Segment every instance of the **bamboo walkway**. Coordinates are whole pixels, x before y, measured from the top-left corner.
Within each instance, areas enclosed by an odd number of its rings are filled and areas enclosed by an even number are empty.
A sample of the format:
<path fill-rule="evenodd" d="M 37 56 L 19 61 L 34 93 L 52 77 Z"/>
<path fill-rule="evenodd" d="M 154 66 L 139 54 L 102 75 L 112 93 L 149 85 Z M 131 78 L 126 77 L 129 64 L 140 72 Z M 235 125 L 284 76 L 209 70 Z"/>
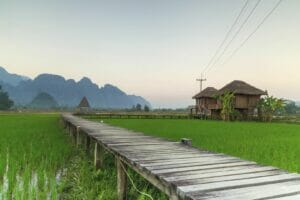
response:
<path fill-rule="evenodd" d="M 74 137 L 78 145 L 83 145 L 89 149 L 93 148 L 94 152 L 94 162 L 97 168 L 102 166 L 102 154 L 104 149 L 113 153 L 117 161 L 118 179 L 118 190 L 119 200 L 126 199 L 126 189 L 127 179 L 125 170 L 128 166 L 141 175 L 155 186 L 168 195 L 170 199 L 194 200 L 198 199 L 209 200 L 227 200 L 231 199 L 240 200 L 261 199 L 300 200 L 300 175 L 288 173 L 274 167 L 266 166 L 261 166 L 255 163 L 227 155 L 209 152 L 192 147 L 183 143 L 189 144 L 189 141 L 179 142 L 175 142 L 155 137 L 150 136 L 97 122 L 90 121 L 68 114 L 64 114 L 63 119 L 65 124 L 69 129 L 70 135 Z"/>

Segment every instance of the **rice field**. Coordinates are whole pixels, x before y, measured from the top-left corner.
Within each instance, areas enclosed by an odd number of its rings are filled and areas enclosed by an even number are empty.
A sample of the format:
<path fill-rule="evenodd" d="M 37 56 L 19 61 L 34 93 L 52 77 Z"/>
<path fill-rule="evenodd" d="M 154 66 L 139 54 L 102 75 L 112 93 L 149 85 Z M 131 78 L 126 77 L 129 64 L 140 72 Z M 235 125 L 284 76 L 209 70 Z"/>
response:
<path fill-rule="evenodd" d="M 211 151 L 223 153 L 239 157 L 245 159 L 258 162 L 259 164 L 275 166 L 292 172 L 296 172 L 300 173 L 300 125 L 295 124 L 275 123 L 243 122 L 232 122 L 212 121 L 190 120 L 158 119 L 107 119 L 103 121 L 116 126 L 124 127 L 128 129 L 141 132 L 150 135 L 162 137 L 178 141 L 182 138 L 191 138 L 194 146 Z"/>
<path fill-rule="evenodd" d="M 99 170 L 95 170 L 92 163 L 92 157 L 81 148 L 77 149 L 63 128 L 59 123 L 60 118 L 59 114 L 0 114 L 0 200 L 13 199 L 17 200 L 30 199 L 57 199 L 72 200 L 76 199 L 80 200 L 84 199 L 113 200 L 117 199 L 116 180 L 116 169 L 113 156 L 107 152 L 105 155 L 105 166 Z M 135 172 L 130 169 L 129 173 L 137 187 L 142 191 L 150 194 L 153 198 L 162 200 L 167 199 L 165 195 L 159 191 Z M 146 196 L 140 195 L 129 183 L 128 188 L 128 199 L 146 200 Z"/>
<path fill-rule="evenodd" d="M 91 156 L 81 149 L 76 149 L 68 135 L 59 124 L 60 115 L 56 114 L 1 114 L 0 119 L 0 199 L 98 199 L 113 200 L 117 198 L 116 187 L 116 170 L 113 156 L 108 153 L 105 154 L 105 167 L 99 171 L 93 168 Z M 147 134 L 171 139 L 176 141 L 184 137 L 192 139 L 193 145 L 203 149 L 224 153 L 255 161 L 262 164 L 276 166 L 291 172 L 300 172 L 300 125 L 278 123 L 228 122 L 191 120 L 159 119 L 108 119 L 104 122 L 114 125 L 121 126 L 133 130 L 143 132 Z M 149 194 L 155 199 L 168 199 L 165 195 L 160 192 L 131 169 L 129 173 L 140 190 Z M 148 198 L 139 194 L 129 183 L 128 188 L 128 199 L 135 199 L 142 200 Z"/>
<path fill-rule="evenodd" d="M 58 125 L 59 115 L 27 114 L 15 114 L 3 115 L 0 115 L 0 178 L 0 196 L 4 199 L 58 199 L 58 191 L 57 187 L 64 169 L 63 167 L 72 154 L 72 147 L 66 135 L 62 133 L 62 128 Z"/>

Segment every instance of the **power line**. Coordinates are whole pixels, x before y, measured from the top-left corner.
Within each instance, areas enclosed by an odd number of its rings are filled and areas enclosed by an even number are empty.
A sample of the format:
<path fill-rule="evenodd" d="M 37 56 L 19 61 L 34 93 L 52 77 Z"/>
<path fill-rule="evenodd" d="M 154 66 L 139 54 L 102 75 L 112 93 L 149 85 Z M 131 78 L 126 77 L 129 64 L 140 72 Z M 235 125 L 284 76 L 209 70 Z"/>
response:
<path fill-rule="evenodd" d="M 259 29 L 272 14 L 279 6 L 282 2 L 284 0 L 279 0 L 275 5 L 263 19 L 256 27 L 248 36 L 241 44 L 241 45 L 238 46 L 229 57 L 223 64 L 223 65 L 227 63 L 245 44 Z"/>
<path fill-rule="evenodd" d="M 210 67 L 206 69 L 206 71 L 210 71 L 218 62 L 226 52 L 230 46 L 233 42 L 244 27 L 246 25 L 250 18 L 251 17 L 258 6 L 260 4 L 261 0 L 257 0 L 256 4 L 254 6 L 241 25 L 232 38 L 227 44 L 220 55 L 218 57 Z"/>
<path fill-rule="evenodd" d="M 211 58 L 209 62 L 203 70 L 203 73 L 209 66 L 210 68 L 210 66 L 216 57 L 219 53 L 221 49 L 227 40 L 237 23 L 242 15 L 246 8 L 249 3 L 250 0 L 247 0 L 240 11 L 238 15 L 234 21 L 234 22 L 229 30 L 226 34 L 223 40 L 218 47 L 215 53 L 212 58 Z"/>

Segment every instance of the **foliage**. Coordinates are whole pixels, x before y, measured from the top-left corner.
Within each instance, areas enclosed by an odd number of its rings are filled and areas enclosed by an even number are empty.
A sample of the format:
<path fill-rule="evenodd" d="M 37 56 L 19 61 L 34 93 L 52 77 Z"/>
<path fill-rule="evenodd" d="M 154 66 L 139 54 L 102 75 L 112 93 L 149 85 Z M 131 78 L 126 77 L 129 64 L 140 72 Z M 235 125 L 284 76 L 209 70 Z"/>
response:
<path fill-rule="evenodd" d="M 142 109 L 142 108 L 141 104 L 137 104 L 135 108 L 137 112 L 138 111 L 141 111 Z"/>
<path fill-rule="evenodd" d="M 258 162 L 259 164 L 275 166 L 292 172 L 296 172 L 300 173 L 300 136 L 299 132 L 300 126 L 295 124 L 275 123 L 249 122 L 241 122 L 227 123 L 220 121 L 187 120 L 161 119 L 157 119 L 153 120 L 149 119 L 110 119 L 104 121 L 107 123 L 123 127 L 150 135 L 162 137 L 178 141 L 183 137 L 192 139 L 193 146 L 203 149 L 227 154 Z"/>
<path fill-rule="evenodd" d="M 291 115 L 296 114 L 297 114 L 297 113 L 300 109 L 296 104 L 294 101 L 290 101 L 286 103 L 284 108 L 287 114 L 293 114 Z"/>
<path fill-rule="evenodd" d="M 235 112 L 233 102 L 235 97 L 234 93 L 226 91 L 224 94 L 217 97 L 221 102 L 222 103 L 221 112 L 221 116 L 224 121 L 228 121 L 231 120 L 236 113 Z"/>
<path fill-rule="evenodd" d="M 150 110 L 149 106 L 145 105 L 144 107 L 144 111 L 147 112 L 151 111 Z"/>
<path fill-rule="evenodd" d="M 2 88 L 1 84 L 0 87 L 0 110 L 9 110 L 14 104 L 14 102 L 13 101 L 9 99 L 8 93 L 3 91 Z"/>
<path fill-rule="evenodd" d="M 259 113 L 261 120 L 266 121 L 272 121 L 274 115 L 282 113 L 284 110 L 285 102 L 283 99 L 279 99 L 272 96 L 267 96 L 259 100 L 258 107 Z"/>

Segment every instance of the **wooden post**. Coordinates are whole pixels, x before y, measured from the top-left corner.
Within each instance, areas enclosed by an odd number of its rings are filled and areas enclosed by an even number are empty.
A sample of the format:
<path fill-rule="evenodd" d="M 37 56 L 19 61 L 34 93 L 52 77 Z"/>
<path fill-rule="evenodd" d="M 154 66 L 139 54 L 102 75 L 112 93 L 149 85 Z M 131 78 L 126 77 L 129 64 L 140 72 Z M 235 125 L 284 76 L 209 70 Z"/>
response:
<path fill-rule="evenodd" d="M 74 130 L 69 124 L 70 129 L 69 127 L 69 134 L 72 138 L 73 133 L 73 129 Z"/>
<path fill-rule="evenodd" d="M 117 174 L 117 184 L 118 200 L 126 200 L 127 194 L 127 176 L 125 170 L 127 170 L 127 166 L 118 158 L 116 158 Z"/>
<path fill-rule="evenodd" d="M 178 196 L 174 194 L 172 194 L 169 198 L 169 200 L 179 200 Z"/>
<path fill-rule="evenodd" d="M 187 145 L 188 146 L 192 146 L 192 140 L 191 139 L 183 138 L 181 140 L 181 144 Z"/>
<path fill-rule="evenodd" d="M 71 126 L 70 122 L 67 122 L 67 126 L 69 134 L 70 134 L 71 130 Z"/>
<path fill-rule="evenodd" d="M 87 133 L 86 135 L 86 144 L 85 142 L 86 146 L 86 152 L 89 153 L 90 153 L 91 139 L 89 135 Z"/>
<path fill-rule="evenodd" d="M 105 148 L 101 147 L 101 145 L 96 142 L 98 141 L 95 141 L 94 152 L 94 165 L 96 169 L 100 169 L 103 165 L 103 161 L 104 149 Z"/>
<path fill-rule="evenodd" d="M 80 126 L 77 126 L 76 129 L 76 137 L 77 135 L 76 139 L 76 143 L 77 147 L 79 147 L 81 143 L 80 132 Z"/>

